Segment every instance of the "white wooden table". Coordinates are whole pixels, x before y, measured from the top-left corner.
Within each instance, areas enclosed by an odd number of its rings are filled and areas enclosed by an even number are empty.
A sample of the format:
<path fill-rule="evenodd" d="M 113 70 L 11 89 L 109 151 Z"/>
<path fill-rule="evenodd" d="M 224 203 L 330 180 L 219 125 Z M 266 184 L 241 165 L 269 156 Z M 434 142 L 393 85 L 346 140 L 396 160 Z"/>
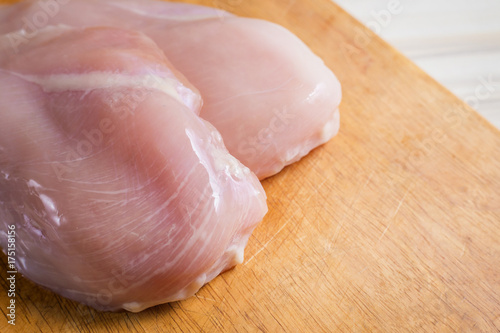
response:
<path fill-rule="evenodd" d="M 460 98 L 469 104 L 498 128 L 500 128 L 500 0 L 418 0 L 333 0 L 412 60 L 429 74 Z"/>

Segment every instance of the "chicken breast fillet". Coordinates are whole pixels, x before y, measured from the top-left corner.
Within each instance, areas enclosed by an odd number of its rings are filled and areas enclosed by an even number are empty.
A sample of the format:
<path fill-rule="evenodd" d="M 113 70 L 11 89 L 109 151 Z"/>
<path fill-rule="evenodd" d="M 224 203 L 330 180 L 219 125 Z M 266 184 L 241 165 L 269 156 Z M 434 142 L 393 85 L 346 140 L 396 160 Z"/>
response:
<path fill-rule="evenodd" d="M 199 93 L 174 69 L 163 53 L 152 40 L 141 33 L 114 28 L 72 28 L 65 26 L 48 26 L 14 50 L 8 36 L 0 36 L 0 211 L 0 244 L 7 250 L 7 231 L 16 228 L 15 256 L 17 269 L 29 279 L 64 296 L 103 310 L 120 310 L 139 311 L 150 306 L 187 298 L 220 273 L 243 261 L 243 250 L 252 231 L 267 211 L 265 193 L 256 176 L 226 151 L 218 130 L 197 116 L 201 105 Z"/>
<path fill-rule="evenodd" d="M 337 133 L 339 126 L 339 115 L 338 108 L 341 97 L 340 84 L 330 69 L 295 36 L 285 29 L 275 24 L 261 20 L 237 17 L 220 10 L 194 5 L 148 0 L 47 0 L 43 2 L 32 0 L 3 8 L 0 12 L 0 33 L 8 33 L 13 49 L 28 43 L 32 35 L 36 35 L 39 28 L 49 25 L 62 24 L 83 27 L 107 25 L 142 31 L 154 40 L 176 67 L 199 89 L 204 100 L 201 116 L 215 126 L 220 132 L 229 151 L 261 179 L 277 173 L 285 166 L 298 160 L 319 145 L 325 143 Z"/>

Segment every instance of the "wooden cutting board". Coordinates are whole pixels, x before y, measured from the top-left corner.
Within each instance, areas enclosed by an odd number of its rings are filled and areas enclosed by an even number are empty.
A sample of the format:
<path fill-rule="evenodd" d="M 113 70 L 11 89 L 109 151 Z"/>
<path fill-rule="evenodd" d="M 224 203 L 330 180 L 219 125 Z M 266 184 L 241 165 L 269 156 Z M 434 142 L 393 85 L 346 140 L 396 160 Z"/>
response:
<path fill-rule="evenodd" d="M 43 331 L 86 332 L 118 331 L 157 332 L 175 331 L 186 332 L 319 332 L 323 331 L 414 332 L 462 331 L 493 332 L 500 329 L 500 132 L 404 57 L 328 0 L 205 0 L 188 2 L 219 7 L 240 15 L 265 19 L 281 24 L 299 36 L 335 71 L 343 86 L 344 96 L 341 108 L 341 130 L 337 137 L 263 184 L 268 194 L 269 213 L 250 239 L 243 264 L 217 278 L 188 300 L 159 306 L 137 313 L 102 313 L 55 295 L 18 276 L 16 329 L 23 332 Z M 1 309 L 5 313 L 9 301 L 5 291 L 0 294 Z M 6 262 L 3 256 L 1 283 L 6 291 Z M 5 318 L 0 321 L 0 332 L 12 329 Z"/>

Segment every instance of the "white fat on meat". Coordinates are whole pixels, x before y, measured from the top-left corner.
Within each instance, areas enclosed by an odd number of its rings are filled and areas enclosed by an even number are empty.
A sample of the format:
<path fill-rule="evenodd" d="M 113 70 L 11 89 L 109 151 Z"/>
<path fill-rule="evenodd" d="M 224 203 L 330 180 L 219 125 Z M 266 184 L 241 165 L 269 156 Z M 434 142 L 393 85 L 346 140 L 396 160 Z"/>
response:
<path fill-rule="evenodd" d="M 197 90 L 174 69 L 153 41 L 142 33 L 114 28 L 61 28 L 60 32 L 50 28 L 46 37 L 43 29 L 16 54 L 7 45 L 0 43 L 0 173 L 0 230 L 6 233 L 10 225 L 15 225 L 17 269 L 27 278 L 61 295 L 103 310 L 119 310 L 140 311 L 151 306 L 190 297 L 206 283 L 243 260 L 243 251 L 251 233 L 267 212 L 266 195 L 257 177 L 228 153 L 217 130 L 198 116 L 201 98 Z M 157 86 L 141 83 L 151 68 L 155 68 L 155 75 L 163 84 Z M 178 87 L 190 90 L 186 101 L 179 97 Z M 7 237 L 1 237 L 0 245 L 7 249 Z"/>

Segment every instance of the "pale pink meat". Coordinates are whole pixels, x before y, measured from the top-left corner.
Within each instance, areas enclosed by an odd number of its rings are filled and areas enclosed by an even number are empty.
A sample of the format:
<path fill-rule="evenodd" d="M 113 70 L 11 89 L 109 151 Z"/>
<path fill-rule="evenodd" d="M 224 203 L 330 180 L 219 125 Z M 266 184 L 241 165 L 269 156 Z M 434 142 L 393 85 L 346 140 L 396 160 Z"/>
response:
<path fill-rule="evenodd" d="M 237 17 L 221 10 L 200 6 L 149 0 L 28 0 L 14 5 L 0 6 L 0 233 L 0 245 L 6 249 L 8 225 L 15 225 L 17 233 L 17 268 L 28 278 L 62 295 L 104 310 L 140 310 L 161 303 L 187 298 L 220 273 L 242 261 L 244 247 L 252 231 L 267 211 L 265 194 L 258 180 L 275 174 L 336 134 L 339 127 L 340 84 L 332 72 L 295 36 L 281 27 L 261 20 Z"/>
<path fill-rule="evenodd" d="M 220 132 L 229 151 L 262 179 L 278 172 L 285 166 L 298 160 L 314 148 L 326 142 L 337 133 L 339 126 L 338 108 L 341 97 L 340 84 L 332 72 L 299 39 L 282 27 L 262 20 L 237 17 L 220 10 L 192 5 L 149 0 L 72 0 L 64 4 L 47 1 L 52 4 L 43 6 L 38 1 L 34 0 L 10 6 L 0 12 L 0 33 L 15 32 L 9 36 L 14 47 L 28 43 L 31 35 L 36 35 L 38 22 L 42 27 L 44 13 L 47 19 L 45 24 L 63 24 L 82 27 L 106 25 L 142 31 L 153 39 L 177 68 L 199 89 L 204 101 L 201 116 L 213 124 Z M 24 35 L 19 32 L 24 28 Z"/>
<path fill-rule="evenodd" d="M 220 273 L 243 261 L 243 250 L 252 231 L 267 211 L 265 193 L 256 176 L 226 151 L 218 130 L 196 115 L 201 105 L 200 95 L 171 65 L 156 44 L 142 33 L 105 27 L 83 29 L 49 25 L 14 52 L 5 36 L 0 37 L 0 243 L 6 250 L 8 225 L 16 225 L 16 266 L 21 273 L 33 281 L 62 295 L 102 310 L 120 310 L 139 311 L 150 306 L 187 298 Z"/>

